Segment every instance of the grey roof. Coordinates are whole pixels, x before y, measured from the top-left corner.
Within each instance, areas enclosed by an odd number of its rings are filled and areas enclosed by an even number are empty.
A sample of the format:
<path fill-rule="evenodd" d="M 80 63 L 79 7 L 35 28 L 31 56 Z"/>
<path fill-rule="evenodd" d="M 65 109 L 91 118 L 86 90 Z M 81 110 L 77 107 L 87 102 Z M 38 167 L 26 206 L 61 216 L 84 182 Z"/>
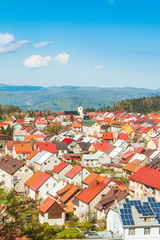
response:
<path fill-rule="evenodd" d="M 91 143 L 87 142 L 81 142 L 79 143 L 78 144 L 82 150 L 82 151 L 86 152 L 84 151 L 88 151 L 89 147 L 90 149 Z"/>
<path fill-rule="evenodd" d="M 159 157 L 154 159 L 148 164 L 148 167 L 153 167 L 151 168 L 155 169 L 159 166 L 157 165 L 160 165 L 160 158 Z"/>
<path fill-rule="evenodd" d="M 34 158 L 33 162 L 41 165 L 49 158 L 53 155 L 52 153 L 44 151 L 37 153 Z"/>
<path fill-rule="evenodd" d="M 1 169 L 10 174 L 11 175 L 13 174 L 19 169 L 23 166 L 24 166 L 24 163 L 23 162 L 19 160 L 9 156 L 10 155 L 5 155 L 4 157 L 0 158 L 0 169 Z"/>
<path fill-rule="evenodd" d="M 55 142 L 53 141 L 52 143 L 56 144 L 56 147 L 58 151 L 60 150 L 64 150 L 62 151 L 67 150 L 68 151 L 67 143 L 65 142 Z"/>

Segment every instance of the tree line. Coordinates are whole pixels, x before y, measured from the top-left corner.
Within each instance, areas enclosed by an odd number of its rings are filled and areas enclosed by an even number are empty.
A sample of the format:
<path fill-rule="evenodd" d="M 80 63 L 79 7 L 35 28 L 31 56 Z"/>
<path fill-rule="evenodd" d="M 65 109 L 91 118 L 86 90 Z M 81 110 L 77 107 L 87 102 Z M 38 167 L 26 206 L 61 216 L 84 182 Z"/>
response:
<path fill-rule="evenodd" d="M 154 97 L 148 97 L 138 98 L 123 100 L 118 102 L 111 107 L 109 106 L 101 108 L 96 111 L 100 112 L 114 112 L 120 110 L 127 112 L 139 113 L 148 114 L 146 113 L 159 112 L 160 110 L 160 95 L 158 95 Z"/>

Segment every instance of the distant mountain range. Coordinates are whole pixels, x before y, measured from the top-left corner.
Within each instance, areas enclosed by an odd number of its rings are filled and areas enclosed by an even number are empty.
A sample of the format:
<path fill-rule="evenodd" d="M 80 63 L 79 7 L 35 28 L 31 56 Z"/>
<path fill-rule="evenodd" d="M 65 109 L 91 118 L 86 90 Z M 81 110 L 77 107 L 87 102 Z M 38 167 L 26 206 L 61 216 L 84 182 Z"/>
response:
<path fill-rule="evenodd" d="M 126 87 L 122 88 L 106 88 L 90 87 L 68 86 L 64 86 L 58 87 L 54 86 L 45 88 L 40 86 L 14 86 L 10 85 L 0 84 L 0 104 L 7 105 L 15 105 L 21 107 L 25 110 L 48 110 L 58 112 L 56 111 L 72 110 L 76 110 L 78 106 L 80 101 L 81 101 L 84 108 L 93 107 L 97 109 L 107 106 L 113 106 L 117 102 L 122 100 L 143 97 L 153 96 L 160 95 L 160 89 L 152 90 L 151 89 L 139 88 Z"/>

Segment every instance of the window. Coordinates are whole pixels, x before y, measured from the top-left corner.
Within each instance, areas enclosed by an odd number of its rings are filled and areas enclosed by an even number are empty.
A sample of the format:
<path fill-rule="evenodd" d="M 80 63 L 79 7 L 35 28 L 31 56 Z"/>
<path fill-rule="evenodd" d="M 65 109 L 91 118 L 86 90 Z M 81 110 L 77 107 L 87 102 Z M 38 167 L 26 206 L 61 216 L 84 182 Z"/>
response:
<path fill-rule="evenodd" d="M 22 172 L 22 169 L 19 169 L 19 172 Z"/>
<path fill-rule="evenodd" d="M 48 187 L 48 183 L 47 182 L 46 187 Z"/>
<path fill-rule="evenodd" d="M 149 228 L 144 228 L 144 235 L 149 235 L 151 231 L 151 229 Z"/>
<path fill-rule="evenodd" d="M 150 218 L 144 218 L 144 222 L 150 222 Z"/>
<path fill-rule="evenodd" d="M 25 169 L 25 172 L 28 172 L 28 169 Z"/>
<path fill-rule="evenodd" d="M 47 162 L 50 163 L 50 161 Z"/>
<path fill-rule="evenodd" d="M 129 228 L 128 233 L 128 235 L 135 235 L 135 228 Z"/>

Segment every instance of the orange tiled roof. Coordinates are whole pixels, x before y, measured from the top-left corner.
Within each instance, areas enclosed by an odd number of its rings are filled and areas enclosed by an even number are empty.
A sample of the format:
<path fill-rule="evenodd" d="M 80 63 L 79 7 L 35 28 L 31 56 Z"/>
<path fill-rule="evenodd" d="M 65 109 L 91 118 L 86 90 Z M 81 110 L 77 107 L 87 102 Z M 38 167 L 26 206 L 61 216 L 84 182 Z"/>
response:
<path fill-rule="evenodd" d="M 102 139 L 105 140 L 113 140 L 114 138 L 114 136 L 112 132 L 105 132 L 107 133 L 103 133 Z"/>
<path fill-rule="evenodd" d="M 63 188 L 61 190 L 57 191 L 57 194 L 60 195 L 64 193 L 69 190 L 72 186 L 73 185 L 69 184 L 67 185 Z"/>
<path fill-rule="evenodd" d="M 60 199 L 61 202 L 66 203 L 72 196 L 73 198 L 73 194 L 74 195 L 79 191 L 78 187 L 77 187 L 73 185 L 72 186 Z"/>
<path fill-rule="evenodd" d="M 142 168 L 142 166 L 135 164 L 131 162 L 130 162 L 126 164 L 127 165 L 122 168 L 125 170 L 127 170 L 135 173 L 136 172 L 141 168 Z"/>
<path fill-rule="evenodd" d="M 38 170 L 35 174 L 26 181 L 25 184 L 26 185 L 30 187 L 30 186 L 44 173 Z"/>
<path fill-rule="evenodd" d="M 87 176 L 83 181 L 83 183 L 87 184 L 88 185 L 96 179 L 99 175 L 97 173 L 91 172 L 93 173 L 89 173 L 91 174 Z"/>
<path fill-rule="evenodd" d="M 32 151 L 32 146 L 29 142 L 28 144 L 15 144 L 15 150 L 17 154 L 20 153 L 31 153 Z"/>
<path fill-rule="evenodd" d="M 76 125 L 76 123 L 71 126 L 74 128 L 82 128 L 82 124 L 78 123 Z"/>
<path fill-rule="evenodd" d="M 26 158 L 27 160 L 31 160 L 38 152 L 39 151 L 35 149 L 35 150 L 30 153 Z"/>

